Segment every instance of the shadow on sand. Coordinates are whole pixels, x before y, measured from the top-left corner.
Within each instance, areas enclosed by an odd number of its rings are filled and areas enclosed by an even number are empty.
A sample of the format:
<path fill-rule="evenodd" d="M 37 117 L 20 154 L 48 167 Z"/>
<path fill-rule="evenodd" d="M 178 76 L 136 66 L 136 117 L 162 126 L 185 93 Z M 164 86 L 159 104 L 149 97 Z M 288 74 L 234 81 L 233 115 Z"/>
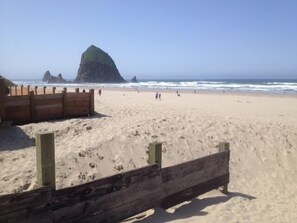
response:
<path fill-rule="evenodd" d="M 230 192 L 227 196 L 225 195 L 219 196 L 200 199 L 198 198 L 194 199 L 188 203 L 185 204 L 180 207 L 176 208 L 174 213 L 170 213 L 160 208 L 156 208 L 154 214 L 151 215 L 143 219 L 131 218 L 128 220 L 135 220 L 132 222 L 145 223 L 149 223 L 153 222 L 156 223 L 167 222 L 180 219 L 186 219 L 195 216 L 204 216 L 208 214 L 207 212 L 203 211 L 204 208 L 226 202 L 231 199 L 235 197 L 239 197 L 244 198 L 250 200 L 256 199 L 256 197 L 236 192 Z M 143 217 L 142 215 L 141 218 Z"/>
<path fill-rule="evenodd" d="M 34 146 L 35 144 L 35 140 L 29 137 L 20 127 L 16 126 L 10 126 L 12 127 L 4 128 L 0 129 L 0 151 L 14 150 L 21 149 Z"/>
<path fill-rule="evenodd" d="M 25 133 L 19 126 L 7 126 L 9 127 L 0 128 L 0 151 L 10 151 L 22 149 L 30 147 L 35 146 L 35 138 L 32 138 Z M 94 116 L 88 117 L 81 117 L 79 118 L 86 119 L 95 119 L 107 117 L 112 117 L 107 115 L 106 115 L 95 112 Z M 56 119 L 58 120 L 52 120 L 46 121 L 44 122 L 55 123 L 62 122 L 69 119 Z"/>

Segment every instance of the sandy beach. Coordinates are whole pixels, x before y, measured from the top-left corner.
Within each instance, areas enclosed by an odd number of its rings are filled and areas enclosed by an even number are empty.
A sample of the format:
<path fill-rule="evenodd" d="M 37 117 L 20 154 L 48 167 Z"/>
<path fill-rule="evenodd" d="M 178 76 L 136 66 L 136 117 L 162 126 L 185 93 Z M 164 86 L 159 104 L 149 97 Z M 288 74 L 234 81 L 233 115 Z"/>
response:
<path fill-rule="evenodd" d="M 161 100 L 155 100 L 155 92 L 144 92 L 104 89 L 101 96 L 95 94 L 95 117 L 89 117 L 36 123 L 0 129 L 0 195 L 29 190 L 36 188 L 35 133 L 39 131 L 50 131 L 55 133 L 56 165 L 56 188 L 64 188 L 147 165 L 147 148 L 149 143 L 154 141 L 163 142 L 163 167 L 170 166 L 216 152 L 218 143 L 224 141 L 229 142 L 231 150 L 229 196 L 224 195 L 217 191 L 212 191 L 184 204 L 165 210 L 150 210 L 136 218 L 131 218 L 127 222 L 297 222 L 297 97 L 293 95 L 286 95 L 219 93 L 182 93 L 179 98 L 175 92 L 163 91 Z"/>

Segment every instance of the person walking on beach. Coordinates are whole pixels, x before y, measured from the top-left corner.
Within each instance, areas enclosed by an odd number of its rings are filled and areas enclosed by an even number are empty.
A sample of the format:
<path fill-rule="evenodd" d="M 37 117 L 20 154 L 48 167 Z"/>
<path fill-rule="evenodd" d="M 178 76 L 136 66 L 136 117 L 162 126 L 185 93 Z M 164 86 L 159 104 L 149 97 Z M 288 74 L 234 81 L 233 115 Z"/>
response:
<path fill-rule="evenodd" d="M 158 99 L 158 91 L 155 96 L 156 100 Z"/>
<path fill-rule="evenodd" d="M 98 92 L 99 96 L 101 96 L 101 92 L 102 94 L 101 90 L 100 88 Z"/>
<path fill-rule="evenodd" d="M 158 98 L 159 96 L 159 100 L 161 100 L 161 93 L 159 93 Z"/>

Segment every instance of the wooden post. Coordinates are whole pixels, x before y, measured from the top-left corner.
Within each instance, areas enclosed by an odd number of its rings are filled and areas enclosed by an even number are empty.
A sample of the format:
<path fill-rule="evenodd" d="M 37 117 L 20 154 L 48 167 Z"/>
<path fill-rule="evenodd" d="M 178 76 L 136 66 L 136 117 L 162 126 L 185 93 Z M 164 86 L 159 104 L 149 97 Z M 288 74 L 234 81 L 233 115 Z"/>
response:
<path fill-rule="evenodd" d="M 38 91 L 38 86 L 35 86 L 35 95 L 37 95 Z"/>
<path fill-rule="evenodd" d="M 43 186 L 48 185 L 52 186 L 53 190 L 56 187 L 55 182 L 55 152 L 54 137 L 54 133 L 51 133 L 47 132 L 45 133 L 36 133 L 36 151 L 37 173 L 37 182 L 38 186 Z"/>
<path fill-rule="evenodd" d="M 62 92 L 62 118 L 65 119 L 67 114 L 66 113 L 66 90 L 65 90 L 67 88 L 63 88 L 65 89 Z"/>
<path fill-rule="evenodd" d="M 54 87 L 52 88 L 53 94 L 55 94 L 56 87 Z"/>
<path fill-rule="evenodd" d="M 79 88 L 76 88 L 75 91 L 77 93 L 79 93 Z"/>
<path fill-rule="evenodd" d="M 5 85 L 4 80 L 2 77 L 0 80 L 0 123 L 4 120 L 5 112 L 5 106 L 4 102 L 5 92 Z"/>
<path fill-rule="evenodd" d="M 218 147 L 219 152 L 228 151 L 229 149 L 230 144 L 226 142 L 220 142 L 219 145 L 219 149 Z M 228 194 L 228 184 L 224 185 L 221 187 L 221 192 L 224 194 Z"/>
<path fill-rule="evenodd" d="M 89 112 L 90 116 L 93 116 L 94 114 L 94 89 L 90 89 L 89 91 L 90 97 Z"/>
<path fill-rule="evenodd" d="M 15 96 L 19 95 L 18 94 L 17 89 L 18 85 L 15 85 Z"/>
<path fill-rule="evenodd" d="M 155 143 L 150 143 L 148 149 L 149 149 L 148 154 L 148 164 L 154 164 L 158 163 L 160 165 L 160 169 L 162 165 L 162 143 L 153 142 Z"/>
<path fill-rule="evenodd" d="M 27 88 L 27 95 L 30 95 L 30 85 L 28 85 Z"/>
<path fill-rule="evenodd" d="M 23 95 L 23 85 L 21 85 L 21 95 Z"/>
<path fill-rule="evenodd" d="M 35 99 L 34 92 L 32 91 L 29 93 L 30 97 L 30 122 L 36 122 L 36 116 L 35 103 Z"/>
<path fill-rule="evenodd" d="M 46 94 L 46 86 L 44 86 L 43 89 L 43 94 Z"/>

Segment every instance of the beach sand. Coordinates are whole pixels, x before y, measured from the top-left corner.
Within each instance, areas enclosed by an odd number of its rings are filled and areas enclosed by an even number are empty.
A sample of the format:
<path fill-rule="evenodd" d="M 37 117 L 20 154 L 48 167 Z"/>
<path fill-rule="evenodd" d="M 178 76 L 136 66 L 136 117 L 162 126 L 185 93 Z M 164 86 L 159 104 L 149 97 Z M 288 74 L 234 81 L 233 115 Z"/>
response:
<path fill-rule="evenodd" d="M 149 143 L 154 141 L 163 142 L 163 166 L 170 166 L 216 152 L 218 143 L 224 141 L 229 142 L 231 151 L 230 166 L 230 182 L 229 187 L 230 195 L 226 196 L 215 190 L 200 196 L 196 199 L 165 211 L 160 209 L 146 211 L 138 217 L 130 218 L 127 222 L 297 222 L 297 96 L 215 93 L 182 93 L 179 98 L 175 92 L 163 91 L 161 100 L 155 100 L 155 92 L 117 91 L 103 89 L 102 96 L 95 95 L 95 116 L 91 117 L 45 122 L 11 127 L 7 129 L 0 129 L 0 195 L 36 188 L 35 135 L 36 131 L 51 131 L 55 133 L 56 165 L 56 182 L 57 188 L 67 187 L 147 165 L 147 148 Z"/>

